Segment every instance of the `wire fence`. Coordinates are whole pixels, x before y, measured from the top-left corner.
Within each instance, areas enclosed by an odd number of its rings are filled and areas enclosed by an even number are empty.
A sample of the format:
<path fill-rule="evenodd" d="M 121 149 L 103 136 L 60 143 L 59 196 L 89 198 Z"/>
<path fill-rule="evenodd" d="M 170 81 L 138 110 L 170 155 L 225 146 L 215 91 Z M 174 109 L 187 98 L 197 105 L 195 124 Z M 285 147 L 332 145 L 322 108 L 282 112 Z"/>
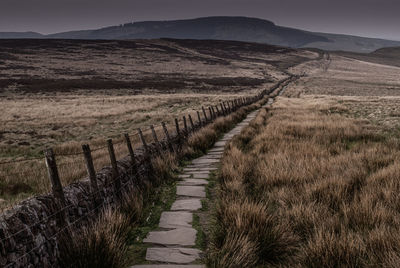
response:
<path fill-rule="evenodd" d="M 46 240 L 44 240 L 38 245 L 34 247 L 24 254 L 20 256 L 16 259 L 6 265 L 5 267 L 12 267 L 12 265 L 17 264 L 19 260 L 20 260 L 28 256 L 35 251 L 41 249 L 49 241 L 58 239 L 60 234 L 72 229 L 74 226 L 85 219 L 87 220 L 91 215 L 100 211 L 100 208 L 106 209 L 110 206 L 110 202 L 103 198 L 101 203 L 97 205 L 91 209 L 85 214 L 75 219 L 71 222 L 69 222 L 63 227 Z M 43 223 L 48 222 L 52 219 L 57 215 L 62 213 L 66 211 L 70 208 L 75 206 L 75 204 L 71 204 L 66 206 L 36 223 L 26 227 L 26 228 L 5 238 L 0 240 L 0 244 L 1 243 L 25 231 Z M 131 168 L 129 171 L 122 174 L 119 176 L 110 182 L 113 186 L 119 178 L 120 180 L 122 177 L 129 176 L 133 177 L 143 175 L 141 172 L 137 172 L 134 174 L 129 174 L 132 170 Z M 128 180 L 122 184 L 114 193 L 121 196 L 122 191 L 128 191 L 127 185 L 133 184 L 133 180 Z M 93 198 L 96 194 L 100 194 L 103 190 L 99 190 L 89 194 L 88 198 Z M 28 246 L 33 242 L 30 242 L 23 245 L 23 247 Z M 83 201 L 82 197 L 77 203 Z"/>

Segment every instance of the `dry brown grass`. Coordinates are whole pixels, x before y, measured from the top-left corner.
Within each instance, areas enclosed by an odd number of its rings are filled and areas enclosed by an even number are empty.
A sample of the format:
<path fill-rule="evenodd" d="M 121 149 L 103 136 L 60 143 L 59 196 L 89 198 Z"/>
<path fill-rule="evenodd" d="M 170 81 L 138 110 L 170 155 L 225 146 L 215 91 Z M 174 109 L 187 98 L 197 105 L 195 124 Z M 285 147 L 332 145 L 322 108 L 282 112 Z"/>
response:
<path fill-rule="evenodd" d="M 24 98 L 14 101 L 3 100 L 11 113 L 2 114 L 5 126 L 10 132 L 3 135 L 3 145 L 0 145 L 0 162 L 29 157 L 41 157 L 43 153 L 39 152 L 46 147 L 54 147 L 56 155 L 60 155 L 57 159 L 59 171 L 63 185 L 67 185 L 86 176 L 86 171 L 83 155 L 62 156 L 66 154 L 81 153 L 81 144 L 89 143 L 92 149 L 103 148 L 92 153 L 96 170 L 110 164 L 108 152 L 105 141 L 107 137 L 112 137 L 118 159 L 128 156 L 128 151 L 122 133 L 129 133 L 135 149 L 142 144 L 137 133 L 137 128 L 141 127 L 148 143 L 153 142 L 153 137 L 148 126 L 153 123 L 159 140 L 165 137 L 160 122 L 165 121 L 171 135 L 176 131 L 173 120 L 176 116 L 180 121 L 180 128 L 183 129 L 182 117 L 191 114 L 195 124 L 198 120 L 195 110 L 201 110 L 201 106 L 217 105 L 220 100 L 234 98 L 233 95 L 220 95 L 208 96 L 192 94 L 178 94 L 176 95 L 140 96 L 108 97 L 105 104 L 101 104 L 105 96 L 93 96 L 87 99 L 87 105 L 73 109 L 75 103 L 81 103 L 81 96 L 65 95 L 56 97 L 57 103 L 52 105 L 49 99 L 34 98 L 30 100 Z M 50 187 L 44 160 L 39 158 L 38 160 L 0 165 L 0 198 L 4 201 L 0 202 L 0 210 L 16 202 L 32 195 L 48 192 Z M 31 145 L 12 145 L 7 141 L 15 141 L 35 143 Z M 14 110 L 20 114 L 20 118 L 12 120 L 7 118 Z M 53 130 L 46 134 L 50 126 L 60 124 L 61 129 Z M 67 132 L 74 134 L 62 136 Z M 51 119 L 44 115 L 51 114 Z M 190 128 L 190 124 L 187 117 L 187 123 Z M 49 110 L 43 114 L 42 110 Z M 19 103 L 14 108 L 15 102 Z M 24 133 L 29 129 L 29 134 Z M 68 109 L 72 109 L 70 114 Z M 54 119 L 59 123 L 54 123 Z"/>
<path fill-rule="evenodd" d="M 33 195 L 48 192 L 50 189 L 50 183 L 48 178 L 44 160 L 39 158 L 38 160 L 26 162 L 19 162 L 12 164 L 0 165 L 0 196 L 3 200 L 0 204 L 0 210 L 3 210 L 23 199 Z M 56 155 L 61 154 L 57 158 L 57 162 L 60 175 L 63 185 L 67 185 L 79 179 L 83 178 L 87 175 L 86 171 L 85 162 L 82 154 L 67 156 L 63 156 L 63 154 L 76 153 L 81 153 L 81 144 L 87 142 L 90 144 L 92 150 L 98 148 L 103 148 L 92 152 L 95 169 L 98 170 L 105 166 L 110 165 L 110 160 L 107 147 L 105 148 L 105 138 L 79 142 L 75 141 L 61 144 L 54 148 Z M 249 111 L 258 107 L 258 103 L 241 109 L 231 115 L 219 118 L 214 122 L 201 129 L 189 137 L 188 142 L 188 146 L 184 146 L 183 156 L 189 158 L 203 153 L 216 142 L 220 135 L 242 120 Z M 167 154 L 166 159 L 172 160 L 166 163 L 164 160 L 154 159 L 154 165 L 160 165 L 158 177 L 163 178 L 169 176 L 170 167 L 175 167 L 172 163 L 177 160 L 175 156 Z M 124 139 L 120 134 L 113 139 L 116 156 L 120 159 L 128 155 L 128 150 Z M 170 124 L 166 125 L 170 134 L 176 133 L 175 126 L 171 121 L 177 113 L 169 113 L 164 111 L 165 115 L 163 120 Z M 133 146 L 136 148 L 142 144 L 136 131 L 132 130 L 123 130 L 134 134 L 130 135 Z M 154 142 L 150 129 L 146 127 L 143 132 L 147 143 Z M 195 123 L 197 123 L 197 114 L 193 113 L 193 108 L 188 108 L 179 112 L 180 118 L 184 112 L 190 112 Z M 155 130 L 159 139 L 164 138 L 164 133 L 160 124 L 156 124 Z M 217 101 L 217 97 L 211 96 L 206 104 L 209 105 L 212 100 Z M 200 103 L 192 103 L 194 108 L 201 108 Z M 160 104 L 160 109 L 167 109 L 166 105 Z M 183 129 L 183 123 L 180 119 L 180 129 Z M 122 122 L 116 122 L 116 125 L 125 123 Z M 189 120 L 187 123 L 190 128 Z"/>
<path fill-rule="evenodd" d="M 322 94 L 338 96 L 400 96 L 400 78 L 399 80 L 400 67 L 391 66 L 356 60 L 332 54 L 329 58 L 326 56 L 321 60 L 304 63 L 294 67 L 290 71 L 296 74 L 307 74 L 307 76 L 302 78 L 296 83 L 291 85 L 286 94 L 293 96 L 299 96 L 299 94 Z"/>
<path fill-rule="evenodd" d="M 347 109 L 336 101 L 325 98 L 308 98 L 292 99 L 280 98 L 270 112 L 263 111 L 240 136 L 231 143 L 224 157 L 220 177 L 220 186 L 213 242 L 209 251 L 209 263 L 217 267 L 251 267 L 255 265 L 294 267 L 398 267 L 400 252 L 400 241 L 398 236 L 400 229 L 400 204 L 398 179 L 400 175 L 400 144 L 397 139 L 384 137 L 363 121 L 347 118 L 337 113 Z M 228 262 L 233 259 L 239 262 L 234 264 Z M 239 243 L 249 250 L 242 250 Z"/>
<path fill-rule="evenodd" d="M 106 210 L 100 218 L 93 224 L 65 239 L 62 243 L 60 261 L 60 267 L 108 267 L 119 268 L 126 267 L 128 263 L 127 252 L 128 249 L 126 241 L 130 226 L 129 218 L 118 211 Z"/>

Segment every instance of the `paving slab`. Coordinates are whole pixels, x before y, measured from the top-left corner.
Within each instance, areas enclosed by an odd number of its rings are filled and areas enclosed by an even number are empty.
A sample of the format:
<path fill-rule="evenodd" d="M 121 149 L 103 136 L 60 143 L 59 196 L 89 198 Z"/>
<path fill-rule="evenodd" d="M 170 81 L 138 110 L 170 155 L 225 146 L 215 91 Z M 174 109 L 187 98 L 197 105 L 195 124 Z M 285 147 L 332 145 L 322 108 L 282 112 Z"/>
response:
<path fill-rule="evenodd" d="M 184 172 L 197 171 L 210 171 L 217 170 L 218 168 L 211 165 L 207 165 L 209 164 L 205 165 L 192 165 L 188 166 L 183 170 Z"/>
<path fill-rule="evenodd" d="M 209 178 L 210 174 L 209 172 L 205 173 L 206 172 L 194 172 L 196 173 L 191 173 L 193 178 L 196 179 L 205 179 Z"/>
<path fill-rule="evenodd" d="M 184 179 L 184 180 L 179 182 L 178 185 L 188 186 L 192 186 L 207 185 L 208 183 L 208 181 L 204 179 L 195 179 L 189 178 L 191 179 Z"/>
<path fill-rule="evenodd" d="M 182 179 L 186 178 L 190 178 L 192 176 L 189 174 L 181 174 L 177 176 L 179 177 L 177 178 L 182 178 Z"/>
<path fill-rule="evenodd" d="M 190 170 L 185 172 L 185 174 L 191 175 L 193 174 L 200 173 L 204 173 L 209 174 L 211 170 L 205 169 L 204 167 L 200 167 L 195 170 Z"/>
<path fill-rule="evenodd" d="M 208 155 L 212 155 L 213 157 L 213 155 L 220 156 L 222 157 L 224 153 L 223 151 L 219 152 L 209 152 Z"/>
<path fill-rule="evenodd" d="M 216 152 L 224 152 L 225 148 L 219 147 L 215 147 L 213 148 L 208 151 L 209 153 Z"/>
<path fill-rule="evenodd" d="M 195 211 L 201 208 L 202 208 L 201 200 L 199 199 L 189 198 L 191 199 L 181 199 L 177 200 L 172 204 L 171 209 L 173 211 L 183 210 L 190 211 Z"/>
<path fill-rule="evenodd" d="M 199 159 L 221 159 L 222 155 L 223 154 L 214 155 L 216 154 L 207 154 L 206 157 L 198 158 Z"/>
<path fill-rule="evenodd" d="M 197 249 L 191 248 L 148 248 L 146 255 L 146 260 L 150 261 L 154 261 L 170 263 L 184 264 L 188 264 L 200 258 L 201 251 Z"/>
<path fill-rule="evenodd" d="M 142 242 L 164 245 L 171 245 L 190 246 L 194 246 L 197 232 L 194 228 L 178 228 L 173 230 L 163 231 L 157 231 L 149 232 L 148 236 Z"/>
<path fill-rule="evenodd" d="M 225 147 L 225 146 L 227 142 L 225 141 L 219 141 L 215 143 L 214 146 L 217 147 Z"/>
<path fill-rule="evenodd" d="M 196 159 L 192 161 L 193 166 L 194 165 L 201 164 L 211 164 L 218 163 L 221 161 L 217 159 L 203 158 L 205 159 Z"/>
<path fill-rule="evenodd" d="M 159 227 L 164 228 L 175 228 L 186 227 L 191 228 L 192 226 L 193 214 L 189 212 L 173 212 L 167 211 L 169 212 L 162 212 L 160 219 Z"/>
<path fill-rule="evenodd" d="M 205 187 L 203 186 L 184 186 L 178 185 L 177 188 L 177 195 L 182 196 L 199 197 L 203 198 L 206 197 L 205 191 Z"/>
<path fill-rule="evenodd" d="M 204 265 L 185 265 L 167 264 L 148 264 L 146 265 L 139 265 L 131 266 L 131 268 L 206 268 L 206 266 Z"/>

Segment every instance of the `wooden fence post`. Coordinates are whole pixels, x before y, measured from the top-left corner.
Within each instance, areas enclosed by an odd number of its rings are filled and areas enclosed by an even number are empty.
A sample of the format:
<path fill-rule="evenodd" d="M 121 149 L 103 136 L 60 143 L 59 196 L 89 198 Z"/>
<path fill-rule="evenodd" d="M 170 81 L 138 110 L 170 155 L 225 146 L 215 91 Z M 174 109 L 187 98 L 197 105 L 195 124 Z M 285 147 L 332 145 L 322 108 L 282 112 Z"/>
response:
<path fill-rule="evenodd" d="M 214 119 L 218 118 L 217 117 L 217 114 L 216 114 L 214 106 L 211 106 L 212 111 Z"/>
<path fill-rule="evenodd" d="M 201 118 L 200 113 L 198 110 L 197 113 L 199 124 L 200 128 L 203 124 Z"/>
<path fill-rule="evenodd" d="M 183 120 L 184 126 L 185 135 L 187 136 L 189 132 L 188 133 L 188 128 L 186 118 L 186 116 L 183 116 Z"/>
<path fill-rule="evenodd" d="M 45 156 L 45 160 L 48 172 L 48 175 L 51 182 L 52 189 L 52 193 L 55 199 L 57 206 L 60 211 L 57 218 L 58 218 L 59 224 L 62 228 L 67 226 L 67 215 L 65 210 L 66 202 L 62 186 L 59 175 L 54 152 L 52 148 L 49 148 L 44 151 Z"/>
<path fill-rule="evenodd" d="M 227 101 L 227 104 L 229 112 L 232 112 L 232 109 L 230 105 L 229 101 Z"/>
<path fill-rule="evenodd" d="M 162 122 L 162 126 L 165 134 L 165 138 L 166 136 L 168 146 L 171 153 L 175 152 L 174 151 L 171 141 L 168 131 L 168 130 L 164 122 Z"/>
<path fill-rule="evenodd" d="M 87 171 L 90 181 L 91 192 L 93 196 L 92 197 L 94 201 L 96 208 L 100 203 L 102 198 L 99 189 L 97 181 L 96 174 L 95 170 L 91 153 L 90 146 L 87 144 L 82 144 L 82 149 L 85 160 Z"/>
<path fill-rule="evenodd" d="M 203 106 L 202 109 L 205 120 L 206 123 L 208 121 L 205 109 L 204 108 Z"/>
<path fill-rule="evenodd" d="M 153 139 L 155 143 L 157 149 L 160 155 L 161 151 L 161 145 L 159 141 L 153 125 L 150 125 L 150 126 L 152 133 Z"/>
<path fill-rule="evenodd" d="M 188 115 L 191 126 L 191 131 L 193 132 L 195 127 L 194 126 L 193 120 L 190 114 Z"/>
<path fill-rule="evenodd" d="M 212 111 L 211 107 L 209 107 L 210 119 L 210 121 L 212 121 L 214 117 Z"/>
<path fill-rule="evenodd" d="M 175 118 L 175 123 L 177 135 L 178 141 L 178 147 L 179 151 L 181 149 L 182 141 L 182 137 L 180 132 L 179 123 L 177 118 Z"/>
<path fill-rule="evenodd" d="M 119 173 L 116 158 L 114 148 L 112 141 L 112 139 L 108 139 L 107 142 L 110 159 L 112 167 L 112 173 L 113 179 L 115 183 L 114 185 L 115 187 L 115 194 L 117 197 L 121 197 L 120 191 L 121 189 L 121 180 L 119 176 Z"/>
<path fill-rule="evenodd" d="M 181 135 L 179 125 L 178 119 L 176 117 L 175 120 L 175 124 L 177 135 L 180 143 Z"/>
<path fill-rule="evenodd" d="M 222 115 L 226 115 L 226 112 L 222 103 L 223 102 L 220 103 L 222 113 L 224 114 Z"/>
<path fill-rule="evenodd" d="M 216 107 L 217 115 L 220 116 L 221 116 L 221 113 L 218 107 L 218 105 L 214 106 Z"/>
<path fill-rule="evenodd" d="M 139 136 L 142 142 L 145 152 L 145 157 L 148 157 L 149 155 L 149 150 L 145 139 L 142 132 L 141 128 L 138 128 L 138 130 Z"/>
<path fill-rule="evenodd" d="M 131 163 L 133 167 L 134 172 L 138 171 L 135 169 L 137 169 L 136 165 L 136 161 L 133 148 L 131 142 L 130 138 L 128 133 L 125 133 L 124 135 L 125 139 L 128 149 L 129 154 L 131 161 Z"/>

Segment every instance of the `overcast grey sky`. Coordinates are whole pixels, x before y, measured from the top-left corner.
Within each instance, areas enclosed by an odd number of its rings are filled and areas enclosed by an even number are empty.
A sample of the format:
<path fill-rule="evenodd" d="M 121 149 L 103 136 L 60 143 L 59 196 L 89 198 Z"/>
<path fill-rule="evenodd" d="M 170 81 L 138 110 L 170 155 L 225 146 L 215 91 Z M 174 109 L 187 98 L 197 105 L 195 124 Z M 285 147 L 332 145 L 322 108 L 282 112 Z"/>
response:
<path fill-rule="evenodd" d="M 206 16 L 227 15 L 255 17 L 271 20 L 279 25 L 299 28 L 314 31 L 350 34 L 400 40 L 400 0 L 0 0 L 0 31 L 34 31 L 42 33 L 52 33 L 71 30 L 99 28 L 133 21 L 182 19 Z"/>

